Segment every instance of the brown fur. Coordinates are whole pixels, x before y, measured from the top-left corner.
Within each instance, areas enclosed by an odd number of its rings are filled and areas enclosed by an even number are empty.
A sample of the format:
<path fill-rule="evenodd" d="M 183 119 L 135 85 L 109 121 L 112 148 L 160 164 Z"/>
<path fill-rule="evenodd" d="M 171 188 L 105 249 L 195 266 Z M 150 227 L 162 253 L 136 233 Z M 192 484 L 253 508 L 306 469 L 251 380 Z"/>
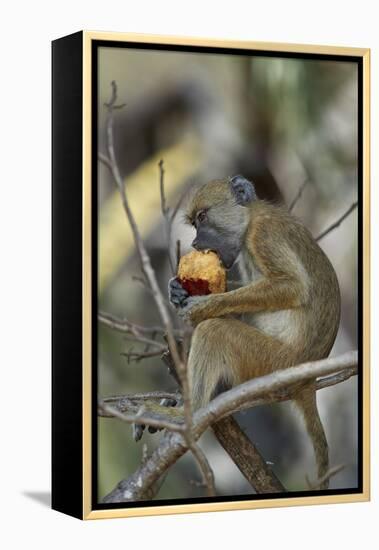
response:
<path fill-rule="evenodd" d="M 212 397 L 218 384 L 232 386 L 261 375 L 304 362 L 328 357 L 338 330 L 340 314 L 340 296 L 338 282 L 331 263 L 305 227 L 285 210 L 257 199 L 247 206 L 241 206 L 236 203 L 227 180 L 216 180 L 199 189 L 193 197 L 189 206 L 187 218 L 192 221 L 200 209 L 207 209 L 210 221 L 222 231 L 233 232 L 235 242 L 239 243 L 241 268 L 248 280 L 245 286 L 222 294 L 212 295 L 192 306 L 187 316 L 196 327 L 189 356 L 189 370 L 194 406 L 199 407 L 207 403 Z M 303 414 L 308 433 L 312 440 L 320 477 L 324 476 L 328 468 L 328 446 L 317 408 L 315 391 L 311 383 L 301 390 L 295 402 Z M 326 481 L 321 487 L 329 486 Z"/>

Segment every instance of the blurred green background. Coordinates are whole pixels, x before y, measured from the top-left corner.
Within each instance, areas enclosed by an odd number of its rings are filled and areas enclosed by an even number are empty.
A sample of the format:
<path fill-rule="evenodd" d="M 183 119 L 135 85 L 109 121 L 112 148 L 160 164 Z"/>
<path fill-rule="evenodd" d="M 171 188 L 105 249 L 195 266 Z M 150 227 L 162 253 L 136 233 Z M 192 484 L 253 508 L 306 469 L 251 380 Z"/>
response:
<path fill-rule="evenodd" d="M 119 103 L 126 103 L 125 108 L 116 112 L 114 131 L 116 155 L 122 175 L 126 180 L 128 197 L 156 271 L 161 288 L 165 291 L 171 274 L 167 259 L 167 241 L 160 209 L 158 160 L 164 159 L 166 192 L 169 206 L 173 207 L 183 191 L 195 183 L 240 173 L 254 181 L 259 197 L 280 203 L 290 204 L 302 184 L 308 182 L 294 212 L 316 236 L 343 213 L 357 198 L 358 113 L 357 108 L 358 79 L 356 63 L 307 59 L 189 53 L 117 48 L 100 48 L 98 64 L 99 104 L 99 151 L 105 151 L 105 102 L 110 98 L 112 79 L 118 84 Z M 151 295 L 135 277 L 142 277 L 130 231 L 113 183 L 106 168 L 99 163 L 98 195 L 99 199 L 99 309 L 144 325 L 160 324 Z M 312 450 L 300 420 L 289 402 L 255 409 L 238 415 L 240 422 L 289 490 L 307 489 L 306 476 L 315 479 L 315 468 Z M 103 397 L 139 391 L 175 389 L 175 385 L 159 357 L 129 363 L 122 353 L 142 348 L 99 324 L 98 359 L 99 395 Z M 345 464 L 345 468 L 331 480 L 331 488 L 348 488 L 357 486 L 357 384 L 354 378 L 342 384 L 320 391 L 317 396 L 330 447 L 331 465 Z M 342 293 L 342 315 L 340 328 L 332 355 L 357 348 L 357 216 L 356 211 L 320 243 L 335 267 Z M 144 443 L 150 452 L 159 442 L 160 434 L 145 434 L 139 443 L 133 441 L 131 427 L 116 419 L 100 418 L 98 424 L 98 490 L 99 500 L 139 466 Z M 253 491 L 210 432 L 199 440 L 214 470 L 218 495 L 248 494 Z M 156 499 L 204 496 L 204 490 L 195 485 L 200 476 L 190 455 L 183 457 L 170 471 Z M 182 254 L 189 250 L 193 236 L 191 228 L 184 227 L 180 211 L 175 220 L 171 245 L 173 258 L 176 238 L 182 241 Z"/>

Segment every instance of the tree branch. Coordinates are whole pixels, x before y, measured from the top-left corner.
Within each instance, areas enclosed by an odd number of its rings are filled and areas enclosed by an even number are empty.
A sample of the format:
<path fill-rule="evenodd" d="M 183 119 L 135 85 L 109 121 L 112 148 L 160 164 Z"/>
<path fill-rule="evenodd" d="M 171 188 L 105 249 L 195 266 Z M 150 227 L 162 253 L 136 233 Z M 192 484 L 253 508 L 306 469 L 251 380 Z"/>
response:
<path fill-rule="evenodd" d="M 138 400 L 142 401 L 149 400 L 154 400 L 171 399 L 176 401 L 180 398 L 180 394 L 171 392 L 161 391 L 155 391 L 151 392 L 145 392 L 133 394 L 129 394 L 118 396 L 109 396 L 103 399 L 102 401 L 107 404 L 111 404 L 112 403 L 119 408 L 119 404 L 126 400 Z"/>
<path fill-rule="evenodd" d="M 345 464 L 340 464 L 342 465 L 339 465 L 329 469 L 324 476 L 323 476 L 312 484 L 308 478 L 306 478 L 307 484 L 310 490 L 320 489 L 325 481 L 329 480 L 332 477 L 341 471 L 345 468 Z"/>
<path fill-rule="evenodd" d="M 185 428 L 184 424 L 169 421 L 163 418 L 157 419 L 150 415 L 144 416 L 145 410 L 144 406 L 140 407 L 136 414 L 126 414 L 121 412 L 116 408 L 100 401 L 98 407 L 98 409 L 104 413 L 104 416 L 113 417 L 117 418 L 127 423 L 133 424 L 138 422 L 143 424 L 147 423 L 151 426 L 161 429 L 166 429 L 173 432 L 182 433 L 184 432 Z"/>
<path fill-rule="evenodd" d="M 165 399 L 179 401 L 181 397 L 179 393 L 174 393 L 158 391 L 154 392 L 149 392 L 106 397 L 102 401 L 107 404 L 111 404 L 122 412 L 127 412 L 134 411 L 140 407 L 143 402 Z M 289 387 L 276 392 L 271 392 L 263 397 L 248 399 L 245 403 L 240 406 L 239 411 L 245 410 L 257 406 L 287 401 L 293 398 L 294 394 L 293 388 Z M 351 368 L 347 367 L 331 375 L 321 377 L 317 379 L 314 386 L 316 391 L 341 383 L 358 374 L 358 366 L 356 365 Z M 175 418 L 176 422 L 184 422 L 183 412 L 182 408 L 169 408 L 160 406 L 159 413 L 164 416 L 167 414 L 171 419 Z M 103 416 L 100 412 L 98 416 Z M 131 409 L 131 403 L 134 404 Z M 149 425 L 148 421 L 145 422 Z"/>
<path fill-rule="evenodd" d="M 212 427 L 214 432 L 219 442 L 226 451 L 231 457 L 242 473 L 256 492 L 261 494 L 270 493 L 284 492 L 285 488 L 272 470 L 266 462 L 256 447 L 242 430 L 236 420 L 233 417 L 229 416 L 217 422 Z"/>
<path fill-rule="evenodd" d="M 355 350 L 339 356 L 302 364 L 251 380 L 228 391 L 218 396 L 205 407 L 197 411 L 194 416 L 193 429 L 193 436 L 196 441 L 208 427 L 226 416 L 243 409 L 247 405 L 268 403 L 272 401 L 278 393 L 282 397 L 276 400 L 283 400 L 285 394 L 287 399 L 293 398 L 298 388 L 299 383 L 310 381 L 322 376 L 329 377 L 329 382 L 336 383 L 341 380 L 339 373 L 346 370 L 350 372 L 358 367 L 358 354 Z M 104 502 L 118 502 L 142 500 L 152 484 L 157 482 L 161 475 L 188 450 L 188 443 L 177 433 L 167 432 L 162 439 L 158 447 L 147 461 L 131 476 L 127 479 L 123 480 L 105 497 Z"/>
<path fill-rule="evenodd" d="M 131 334 L 135 336 L 146 335 L 161 334 L 165 334 L 165 329 L 159 326 L 145 327 L 131 322 L 126 319 L 121 319 L 117 317 L 101 311 L 98 314 L 98 321 L 109 328 L 117 331 L 123 333 Z"/>
<path fill-rule="evenodd" d="M 113 111 L 123 106 L 116 105 L 117 99 L 117 86 L 114 80 L 111 84 L 112 89 L 111 100 L 105 104 L 108 111 L 106 123 L 107 145 L 109 164 L 113 178 L 120 194 L 123 207 L 128 221 L 132 231 L 134 240 L 141 264 L 142 270 L 151 289 L 153 298 L 155 302 L 165 329 L 168 346 L 174 362 L 177 373 L 180 379 L 182 391 L 185 421 L 186 428 L 184 435 L 188 447 L 193 452 L 203 476 L 204 483 L 208 488 L 208 492 L 213 492 L 213 487 L 209 484 L 210 480 L 209 473 L 204 461 L 199 456 L 192 430 L 192 408 L 186 363 L 182 359 L 179 353 L 176 342 L 173 325 L 168 311 L 166 307 L 165 300 L 158 284 L 155 272 L 152 267 L 150 259 L 142 239 L 135 219 L 130 207 L 126 194 L 124 182 L 121 176 L 115 156 L 113 128 Z"/>
<path fill-rule="evenodd" d="M 299 188 L 296 195 L 295 196 L 288 209 L 289 212 L 291 213 L 297 203 L 300 199 L 305 188 L 309 181 L 310 180 L 306 179 Z"/>
<path fill-rule="evenodd" d="M 120 354 L 126 356 L 129 361 L 134 360 L 138 361 L 145 358 L 160 356 L 167 351 L 167 347 L 161 342 L 159 342 L 154 339 L 157 333 L 164 333 L 164 330 L 160 327 L 149 327 L 149 328 L 134 324 L 127 320 L 120 320 L 110 315 L 99 312 L 98 317 L 99 322 L 110 328 L 131 336 L 131 339 L 141 344 L 145 344 L 145 351 L 132 351 L 134 350 Z"/>
<path fill-rule="evenodd" d="M 317 242 L 321 240 L 322 239 L 333 230 L 339 226 L 350 214 L 357 206 L 359 201 L 355 201 L 349 208 L 340 218 L 326 229 L 315 239 Z"/>

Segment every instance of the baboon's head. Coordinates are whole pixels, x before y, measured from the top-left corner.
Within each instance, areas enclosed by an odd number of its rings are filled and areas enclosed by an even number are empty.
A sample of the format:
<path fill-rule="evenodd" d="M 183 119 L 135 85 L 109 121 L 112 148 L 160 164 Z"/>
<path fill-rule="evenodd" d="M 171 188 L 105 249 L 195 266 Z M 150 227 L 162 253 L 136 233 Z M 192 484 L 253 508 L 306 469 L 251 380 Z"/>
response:
<path fill-rule="evenodd" d="M 237 258 L 243 244 L 244 238 L 250 217 L 249 206 L 253 201 L 257 199 L 253 183 L 242 176 L 238 175 L 231 178 L 213 180 L 197 188 L 189 202 L 186 217 L 187 222 L 194 226 L 196 230 L 196 236 L 191 245 L 198 250 L 212 250 L 217 253 L 226 268 L 230 268 Z"/>

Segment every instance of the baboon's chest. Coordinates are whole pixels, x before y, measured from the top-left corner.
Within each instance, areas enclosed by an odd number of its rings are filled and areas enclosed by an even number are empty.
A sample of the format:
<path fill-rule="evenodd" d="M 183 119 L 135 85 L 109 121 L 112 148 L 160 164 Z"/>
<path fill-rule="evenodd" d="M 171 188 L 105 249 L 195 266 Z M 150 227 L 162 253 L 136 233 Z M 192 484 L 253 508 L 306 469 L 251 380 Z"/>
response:
<path fill-rule="evenodd" d="M 276 311 L 265 311 L 253 313 L 246 313 L 240 316 L 240 320 L 251 325 L 268 335 L 287 343 L 291 343 L 298 339 L 300 330 L 298 315 L 292 310 L 280 310 Z M 263 278 L 263 274 L 259 269 L 250 254 L 244 252 L 239 259 L 239 268 L 243 285 L 256 282 Z"/>
<path fill-rule="evenodd" d="M 244 251 L 240 256 L 238 265 L 241 276 L 241 278 L 243 285 L 250 284 L 248 283 L 254 282 L 262 278 L 263 276 L 261 272 L 254 261 L 254 260 L 249 253 Z"/>

